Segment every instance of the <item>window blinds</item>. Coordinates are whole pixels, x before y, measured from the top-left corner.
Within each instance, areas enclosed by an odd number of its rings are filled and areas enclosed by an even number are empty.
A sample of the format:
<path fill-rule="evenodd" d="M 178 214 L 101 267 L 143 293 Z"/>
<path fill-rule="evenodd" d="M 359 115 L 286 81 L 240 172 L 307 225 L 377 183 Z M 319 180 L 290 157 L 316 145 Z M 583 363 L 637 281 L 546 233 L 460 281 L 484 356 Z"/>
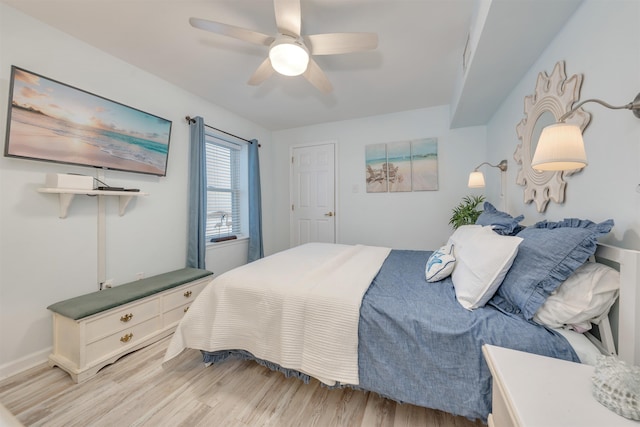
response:
<path fill-rule="evenodd" d="M 241 146 L 223 139 L 215 135 L 207 133 L 206 138 L 207 200 L 207 217 L 206 234 L 208 239 L 240 234 L 242 232 L 240 224 L 240 210 L 239 165 Z"/>

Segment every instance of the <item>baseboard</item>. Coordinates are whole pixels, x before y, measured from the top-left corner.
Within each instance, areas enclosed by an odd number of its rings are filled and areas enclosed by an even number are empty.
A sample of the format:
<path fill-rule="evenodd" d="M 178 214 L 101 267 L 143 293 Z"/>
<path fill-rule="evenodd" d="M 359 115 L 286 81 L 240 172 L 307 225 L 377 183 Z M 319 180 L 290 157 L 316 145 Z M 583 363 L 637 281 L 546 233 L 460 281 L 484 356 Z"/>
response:
<path fill-rule="evenodd" d="M 3 380 L 7 378 L 32 368 L 36 366 L 47 362 L 49 354 L 52 352 L 52 347 L 48 347 L 48 348 L 32 353 L 17 360 L 1 365 L 0 366 L 0 380 Z"/>

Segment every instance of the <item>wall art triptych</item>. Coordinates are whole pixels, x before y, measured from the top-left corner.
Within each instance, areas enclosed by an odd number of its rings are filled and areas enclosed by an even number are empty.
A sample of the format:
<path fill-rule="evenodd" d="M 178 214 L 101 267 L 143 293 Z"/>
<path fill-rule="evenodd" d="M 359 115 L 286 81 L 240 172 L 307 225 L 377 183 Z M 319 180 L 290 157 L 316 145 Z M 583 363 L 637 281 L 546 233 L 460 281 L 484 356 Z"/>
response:
<path fill-rule="evenodd" d="M 438 190 L 438 161 L 437 138 L 424 138 L 424 139 L 367 145 L 365 149 L 366 165 L 366 189 L 368 193 L 426 191 L 433 191 Z"/>

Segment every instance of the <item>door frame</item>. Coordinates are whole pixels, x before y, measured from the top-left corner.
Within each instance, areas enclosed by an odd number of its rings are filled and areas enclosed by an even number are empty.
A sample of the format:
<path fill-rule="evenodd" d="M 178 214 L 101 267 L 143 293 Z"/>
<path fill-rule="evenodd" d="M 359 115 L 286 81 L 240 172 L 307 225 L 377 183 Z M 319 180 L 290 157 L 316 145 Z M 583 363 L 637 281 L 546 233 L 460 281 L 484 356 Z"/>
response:
<path fill-rule="evenodd" d="M 290 248 L 294 246 L 292 229 L 293 225 L 293 212 L 291 208 L 294 196 L 293 195 L 293 163 L 292 161 L 294 148 L 306 148 L 315 146 L 330 145 L 334 145 L 334 175 L 333 179 L 334 185 L 334 207 L 333 211 L 336 216 L 340 214 L 339 201 L 339 188 L 338 181 L 339 177 L 338 158 L 338 149 L 339 145 L 337 140 L 328 140 L 324 141 L 297 144 L 289 146 L 289 202 L 288 206 L 289 216 L 289 246 Z M 339 243 L 340 229 L 340 222 L 338 217 L 334 221 L 334 227 L 335 243 Z"/>

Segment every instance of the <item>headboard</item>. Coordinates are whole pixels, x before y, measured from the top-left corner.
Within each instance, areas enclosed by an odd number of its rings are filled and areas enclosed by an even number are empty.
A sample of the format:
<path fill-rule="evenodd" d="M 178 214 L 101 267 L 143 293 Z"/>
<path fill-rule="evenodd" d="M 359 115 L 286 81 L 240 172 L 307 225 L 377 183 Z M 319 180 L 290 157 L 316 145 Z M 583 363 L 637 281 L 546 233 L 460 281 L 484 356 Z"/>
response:
<path fill-rule="evenodd" d="M 618 301 L 611 310 L 610 315 L 611 328 L 616 345 L 618 357 L 622 360 L 633 365 L 640 365 L 640 291 L 638 287 L 640 279 L 640 251 L 619 248 L 605 244 L 599 244 L 595 255 L 597 261 L 613 266 L 620 271 L 620 292 Z M 601 337 L 603 341 L 607 338 Z"/>

